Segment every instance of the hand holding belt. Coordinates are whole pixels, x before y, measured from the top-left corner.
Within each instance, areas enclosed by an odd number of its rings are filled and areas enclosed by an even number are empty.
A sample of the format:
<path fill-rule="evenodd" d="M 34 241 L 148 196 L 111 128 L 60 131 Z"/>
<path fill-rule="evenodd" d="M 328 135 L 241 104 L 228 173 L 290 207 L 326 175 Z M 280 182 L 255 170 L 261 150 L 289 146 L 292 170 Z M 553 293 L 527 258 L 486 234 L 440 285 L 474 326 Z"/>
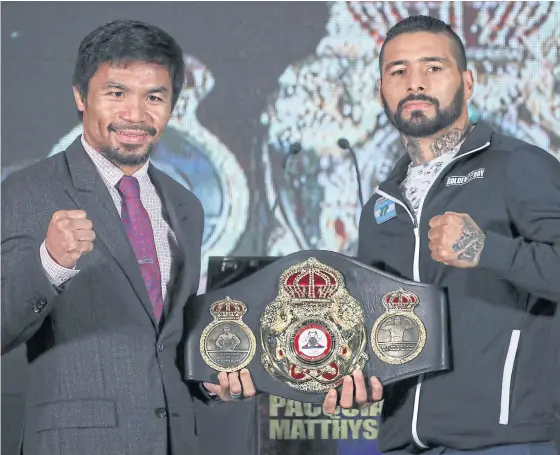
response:
<path fill-rule="evenodd" d="M 185 324 L 187 329 L 186 360 L 186 380 L 216 382 L 217 371 L 235 371 L 248 367 L 258 391 L 304 402 L 322 403 L 326 391 L 339 386 L 344 376 L 360 368 L 366 376 L 377 376 L 384 385 L 424 373 L 449 369 L 447 318 L 447 302 L 444 292 L 436 287 L 403 279 L 380 271 L 341 254 L 327 251 L 302 251 L 284 257 L 232 285 L 193 298 L 187 303 Z"/>

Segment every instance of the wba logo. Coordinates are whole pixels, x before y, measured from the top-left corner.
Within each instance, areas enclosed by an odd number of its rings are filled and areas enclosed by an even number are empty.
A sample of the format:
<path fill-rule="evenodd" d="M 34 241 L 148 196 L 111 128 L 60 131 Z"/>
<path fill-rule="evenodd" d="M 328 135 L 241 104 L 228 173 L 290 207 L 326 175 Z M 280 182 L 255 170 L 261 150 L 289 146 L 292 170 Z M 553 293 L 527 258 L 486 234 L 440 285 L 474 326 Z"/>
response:
<path fill-rule="evenodd" d="M 463 185 L 468 183 L 472 180 L 477 179 L 482 179 L 484 175 L 485 169 L 481 168 L 476 170 L 471 171 L 467 176 L 451 176 L 447 177 L 446 186 Z"/>

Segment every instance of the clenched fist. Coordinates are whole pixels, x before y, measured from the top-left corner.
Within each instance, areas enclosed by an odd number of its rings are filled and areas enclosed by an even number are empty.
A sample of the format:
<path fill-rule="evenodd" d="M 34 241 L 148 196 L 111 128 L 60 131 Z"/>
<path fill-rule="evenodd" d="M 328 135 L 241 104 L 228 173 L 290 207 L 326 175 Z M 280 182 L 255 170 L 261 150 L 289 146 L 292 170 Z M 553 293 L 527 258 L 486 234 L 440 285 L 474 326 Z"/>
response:
<path fill-rule="evenodd" d="M 68 211 L 58 211 L 53 214 L 48 229 L 45 244 L 47 250 L 51 257 L 60 265 L 67 268 L 73 268 L 76 264 L 80 256 L 92 250 L 95 238 L 95 234 L 92 228 L 92 223 L 87 217 L 86 212 L 79 210 L 72 210 Z"/>
<path fill-rule="evenodd" d="M 430 229 L 428 233 L 428 237 L 430 241 L 429 246 L 432 253 L 431 255 L 433 259 L 446 265 L 450 265 L 460 268 L 472 268 L 478 265 L 480 255 L 484 246 L 485 238 L 485 234 L 468 214 L 461 213 L 447 212 L 443 215 L 434 217 L 429 222 Z"/>

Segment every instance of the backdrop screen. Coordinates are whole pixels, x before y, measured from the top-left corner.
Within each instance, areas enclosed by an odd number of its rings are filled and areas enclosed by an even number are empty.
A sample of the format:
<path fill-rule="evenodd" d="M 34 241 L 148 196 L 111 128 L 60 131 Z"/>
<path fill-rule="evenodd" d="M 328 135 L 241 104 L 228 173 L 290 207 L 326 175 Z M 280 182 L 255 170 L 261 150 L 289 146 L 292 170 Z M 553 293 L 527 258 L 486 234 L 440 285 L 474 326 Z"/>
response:
<path fill-rule="evenodd" d="M 185 85 L 170 122 L 152 157 L 155 165 L 196 193 L 206 212 L 200 289 L 204 290 L 208 256 L 237 255 L 283 255 L 302 249 L 325 249 L 355 255 L 360 211 L 355 174 L 350 155 L 336 145 L 342 136 L 354 147 L 363 181 L 363 196 L 366 201 L 404 151 L 398 134 L 388 122 L 378 101 L 377 87 L 379 51 L 387 30 L 400 19 L 416 13 L 436 16 L 451 24 L 466 44 L 469 68 L 474 71 L 476 87 L 468 109 L 472 120 L 484 119 L 497 129 L 542 147 L 560 159 L 560 2 L 185 2 L 94 2 L 2 4 L 2 178 L 17 169 L 65 149 L 81 132 L 71 92 L 71 76 L 79 41 L 99 24 L 121 17 L 145 20 L 163 28 L 175 37 L 183 49 L 186 66 Z M 266 396 L 250 416 L 252 433 L 261 453 L 360 453 L 375 454 L 380 405 L 363 411 L 344 411 L 332 418 L 324 415 L 321 408 Z M 245 444 L 246 413 L 233 418 L 232 444 Z M 302 152 L 292 158 L 284 174 L 281 165 L 291 143 L 301 142 Z M 225 418 L 204 410 L 209 425 Z M 222 447 L 221 454 L 235 453 L 232 448 Z"/>

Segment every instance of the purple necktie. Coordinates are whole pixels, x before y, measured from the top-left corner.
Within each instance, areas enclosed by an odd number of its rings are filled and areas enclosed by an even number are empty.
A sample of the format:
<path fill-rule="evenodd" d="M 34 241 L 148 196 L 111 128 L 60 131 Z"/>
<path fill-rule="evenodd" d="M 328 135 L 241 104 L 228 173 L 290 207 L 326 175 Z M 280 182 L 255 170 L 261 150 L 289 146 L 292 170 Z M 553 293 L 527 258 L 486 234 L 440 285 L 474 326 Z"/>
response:
<path fill-rule="evenodd" d="M 157 322 L 161 317 L 163 309 L 163 301 L 161 285 L 161 274 L 160 269 L 151 222 L 149 216 L 140 199 L 140 189 L 138 180 L 134 177 L 128 176 L 123 176 L 117 186 L 123 196 L 121 218 L 139 264 L 153 308 Z"/>

